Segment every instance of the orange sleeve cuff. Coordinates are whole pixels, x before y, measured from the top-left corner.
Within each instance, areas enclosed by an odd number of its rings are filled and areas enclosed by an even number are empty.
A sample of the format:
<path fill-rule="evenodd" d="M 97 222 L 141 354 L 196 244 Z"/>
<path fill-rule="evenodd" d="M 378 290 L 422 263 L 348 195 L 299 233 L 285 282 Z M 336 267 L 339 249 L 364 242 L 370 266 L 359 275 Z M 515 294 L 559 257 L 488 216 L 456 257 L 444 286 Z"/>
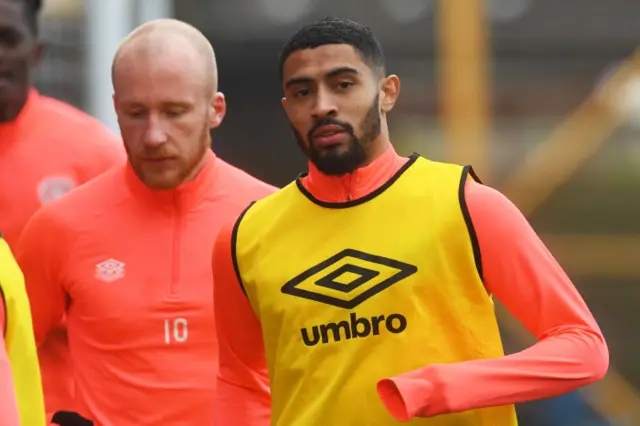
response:
<path fill-rule="evenodd" d="M 377 385 L 377 391 L 383 403 L 387 410 L 395 419 L 405 422 L 410 420 L 416 416 L 422 408 L 426 406 L 434 394 L 434 384 L 428 380 L 421 379 L 415 380 L 409 377 L 397 376 L 391 379 L 383 379 Z M 422 376 L 422 370 L 417 375 Z"/>

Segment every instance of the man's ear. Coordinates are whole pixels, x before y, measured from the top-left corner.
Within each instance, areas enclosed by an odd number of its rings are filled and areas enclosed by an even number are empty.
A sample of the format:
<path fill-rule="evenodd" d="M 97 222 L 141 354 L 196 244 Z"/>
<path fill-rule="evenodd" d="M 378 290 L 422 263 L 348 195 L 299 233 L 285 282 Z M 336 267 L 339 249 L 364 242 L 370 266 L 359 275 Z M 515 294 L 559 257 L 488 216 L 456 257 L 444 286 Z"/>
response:
<path fill-rule="evenodd" d="M 215 92 L 214 96 L 210 105 L 209 114 L 209 121 L 210 129 L 213 129 L 219 127 L 223 120 L 226 114 L 226 100 L 224 94 L 220 92 Z"/>
<path fill-rule="evenodd" d="M 39 42 L 36 42 L 32 51 L 30 61 L 31 67 L 35 67 L 39 66 L 43 58 L 44 54 L 44 45 L 42 42 L 38 41 Z"/>
<path fill-rule="evenodd" d="M 400 82 L 399 78 L 395 75 L 391 75 L 386 77 L 382 80 L 380 89 L 381 93 L 381 112 L 388 113 L 392 110 L 396 103 L 399 95 L 400 89 Z"/>
<path fill-rule="evenodd" d="M 288 107 L 288 102 L 286 97 L 282 97 L 281 102 L 282 105 L 286 115 L 289 116 Z"/>

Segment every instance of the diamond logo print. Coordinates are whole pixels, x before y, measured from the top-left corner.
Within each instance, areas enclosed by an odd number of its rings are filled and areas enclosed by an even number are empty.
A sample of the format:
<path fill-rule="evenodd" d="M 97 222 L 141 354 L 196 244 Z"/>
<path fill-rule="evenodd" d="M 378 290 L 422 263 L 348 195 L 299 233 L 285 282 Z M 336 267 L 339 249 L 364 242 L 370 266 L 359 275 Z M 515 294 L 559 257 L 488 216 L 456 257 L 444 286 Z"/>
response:
<path fill-rule="evenodd" d="M 95 276 L 98 279 L 105 282 L 113 282 L 120 279 L 124 277 L 125 273 L 125 264 L 121 262 L 114 259 L 109 259 L 96 265 Z"/>
<path fill-rule="evenodd" d="M 335 271 L 316 281 L 316 284 L 327 288 L 348 293 L 380 274 L 379 272 L 350 264 L 345 264 Z M 356 275 L 358 277 L 346 283 L 339 281 L 340 277 L 349 276 L 349 274 Z"/>
<path fill-rule="evenodd" d="M 352 249 L 345 249 L 339 253 L 308 269 L 285 284 L 281 289 L 282 293 L 303 298 L 346 309 L 352 309 L 379 293 L 402 280 L 416 273 L 418 269 L 416 266 L 388 258 L 374 255 Z"/>
<path fill-rule="evenodd" d="M 43 179 L 38 185 L 37 190 L 38 196 L 42 204 L 48 203 L 60 197 L 75 188 L 76 184 L 73 178 L 66 176 L 54 176 Z"/>

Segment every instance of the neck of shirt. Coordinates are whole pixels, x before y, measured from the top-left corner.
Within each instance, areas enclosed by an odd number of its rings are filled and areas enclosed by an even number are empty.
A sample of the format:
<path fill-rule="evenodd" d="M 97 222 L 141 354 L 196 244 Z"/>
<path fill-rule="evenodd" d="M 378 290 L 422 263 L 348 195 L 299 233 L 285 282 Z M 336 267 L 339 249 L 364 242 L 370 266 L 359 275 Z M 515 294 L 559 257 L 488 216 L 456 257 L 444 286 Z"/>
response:
<path fill-rule="evenodd" d="M 17 117 L 12 121 L 4 123 L 0 123 L 0 145 L 8 141 L 13 141 L 18 139 L 14 137 L 16 133 L 29 119 L 39 97 L 39 92 L 34 88 L 30 88 L 27 100 Z"/>
<path fill-rule="evenodd" d="M 127 185 L 135 197 L 161 208 L 168 208 L 181 210 L 186 210 L 194 206 L 200 202 L 206 194 L 210 192 L 215 179 L 216 162 L 217 157 L 211 150 L 207 150 L 206 157 L 202 169 L 198 172 L 194 179 L 184 183 L 177 187 L 169 190 L 155 190 L 148 187 L 137 176 L 129 162 L 125 165 L 125 180 Z"/>
<path fill-rule="evenodd" d="M 340 203 L 364 197 L 377 189 L 384 184 L 409 160 L 397 154 L 393 147 L 389 147 L 383 154 L 366 166 L 357 169 L 351 173 L 339 176 L 330 176 L 320 172 L 314 164 L 309 161 L 309 173 L 302 178 L 302 184 L 314 197 L 323 202 Z"/>

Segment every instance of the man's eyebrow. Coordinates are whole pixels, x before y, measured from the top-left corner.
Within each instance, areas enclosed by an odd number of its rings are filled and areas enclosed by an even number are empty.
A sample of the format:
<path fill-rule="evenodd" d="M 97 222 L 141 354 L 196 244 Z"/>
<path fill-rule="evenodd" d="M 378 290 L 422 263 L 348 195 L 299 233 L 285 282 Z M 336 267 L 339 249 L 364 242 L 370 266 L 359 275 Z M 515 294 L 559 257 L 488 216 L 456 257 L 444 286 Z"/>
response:
<path fill-rule="evenodd" d="M 335 77 L 342 74 L 353 74 L 357 75 L 360 74 L 357 70 L 351 67 L 350 67 L 344 66 L 346 67 L 342 67 L 336 68 L 330 71 L 325 75 L 330 78 Z"/>
<path fill-rule="evenodd" d="M 326 77 L 331 78 L 335 77 L 342 74 L 349 74 L 360 75 L 359 71 L 354 68 L 345 66 L 343 67 L 339 67 L 332 70 L 326 73 Z M 290 79 L 285 83 L 285 87 L 288 88 L 293 85 L 300 84 L 308 84 L 313 82 L 313 79 L 309 77 L 295 77 Z"/>
<path fill-rule="evenodd" d="M 163 106 L 168 107 L 174 107 L 187 108 L 191 107 L 192 103 L 185 101 L 171 100 L 167 100 L 162 103 Z"/>
<path fill-rule="evenodd" d="M 299 84 L 303 84 L 312 83 L 313 81 L 314 80 L 308 77 L 295 77 L 297 78 L 292 78 L 287 81 L 285 85 L 286 89 L 293 85 Z"/>

